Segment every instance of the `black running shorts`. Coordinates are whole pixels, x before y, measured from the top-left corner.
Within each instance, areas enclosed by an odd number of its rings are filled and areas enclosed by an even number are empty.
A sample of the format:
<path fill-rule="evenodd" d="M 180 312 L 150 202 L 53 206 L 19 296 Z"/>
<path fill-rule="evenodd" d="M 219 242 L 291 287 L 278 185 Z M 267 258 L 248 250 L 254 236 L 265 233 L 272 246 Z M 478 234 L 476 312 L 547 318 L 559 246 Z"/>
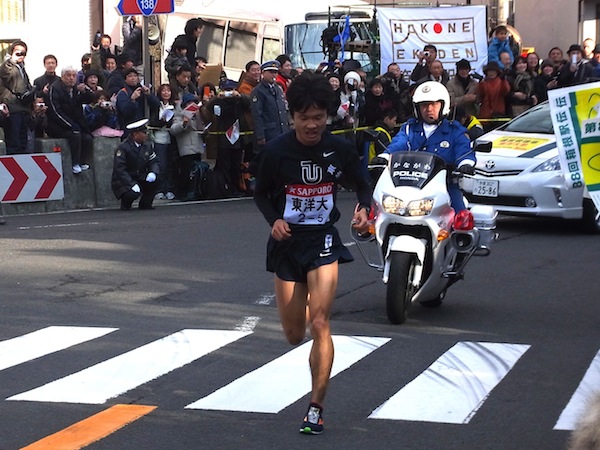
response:
<path fill-rule="evenodd" d="M 267 270 L 276 274 L 280 279 L 288 281 L 306 282 L 308 272 L 320 266 L 330 264 L 336 261 L 340 263 L 350 262 L 354 259 L 349 251 L 343 244 L 336 228 L 332 227 L 323 230 L 313 230 L 304 232 L 293 230 L 291 238 L 281 241 L 276 241 L 271 235 L 267 247 Z"/>

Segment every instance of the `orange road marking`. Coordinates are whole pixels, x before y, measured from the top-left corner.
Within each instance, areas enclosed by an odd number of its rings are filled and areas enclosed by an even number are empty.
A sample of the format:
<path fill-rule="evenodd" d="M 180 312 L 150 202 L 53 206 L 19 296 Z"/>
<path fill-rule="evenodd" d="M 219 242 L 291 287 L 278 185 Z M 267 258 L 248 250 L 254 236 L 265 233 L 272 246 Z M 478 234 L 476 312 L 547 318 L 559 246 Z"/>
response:
<path fill-rule="evenodd" d="M 156 409 L 156 406 L 132 405 L 117 404 L 108 409 L 72 425 L 54 434 L 50 435 L 23 448 L 20 450 L 73 450 L 80 449 L 109 435 L 121 428 Z"/>

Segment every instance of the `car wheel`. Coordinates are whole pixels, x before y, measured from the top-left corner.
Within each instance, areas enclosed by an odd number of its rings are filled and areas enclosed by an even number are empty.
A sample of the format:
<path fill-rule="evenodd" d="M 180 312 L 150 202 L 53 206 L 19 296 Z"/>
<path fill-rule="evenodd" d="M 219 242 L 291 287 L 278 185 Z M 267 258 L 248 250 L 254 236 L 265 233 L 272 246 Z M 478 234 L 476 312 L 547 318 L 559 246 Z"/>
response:
<path fill-rule="evenodd" d="M 600 234 L 600 212 L 594 203 L 591 199 L 583 198 L 583 213 L 582 217 L 581 222 L 582 227 L 585 232 L 593 234 Z"/>

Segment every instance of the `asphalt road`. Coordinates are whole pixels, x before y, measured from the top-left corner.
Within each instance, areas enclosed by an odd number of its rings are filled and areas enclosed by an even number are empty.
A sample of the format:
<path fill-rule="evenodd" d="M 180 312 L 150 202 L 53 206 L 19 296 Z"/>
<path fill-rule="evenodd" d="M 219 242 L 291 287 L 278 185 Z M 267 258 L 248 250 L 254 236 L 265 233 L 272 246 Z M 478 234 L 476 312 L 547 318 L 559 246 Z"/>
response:
<path fill-rule="evenodd" d="M 318 437 L 299 435 L 298 429 L 309 398 L 302 388 L 308 377 L 306 358 L 284 342 L 274 302 L 272 276 L 264 270 L 264 253 L 268 228 L 250 199 L 195 204 L 164 204 L 151 211 L 106 210 L 12 217 L 0 229 L 0 250 L 3 256 L 0 305 L 0 449 L 56 448 L 77 433 L 92 442 L 90 449 L 228 449 L 301 448 L 506 449 L 565 449 L 570 431 L 554 428 L 589 367 L 597 382 L 600 369 L 591 363 L 600 349 L 600 308 L 597 284 L 598 237 L 580 234 L 571 222 L 502 217 L 497 224 L 500 237 L 489 257 L 472 260 L 465 279 L 449 289 L 444 305 L 436 310 L 414 306 L 407 323 L 397 327 L 386 322 L 384 302 L 385 288 L 378 273 L 366 266 L 353 246 L 356 262 L 341 266 L 340 282 L 332 319 L 338 358 L 344 365 L 331 382 L 325 409 L 325 433 Z M 466 384 L 432 382 L 427 369 L 457 358 L 457 351 L 465 350 L 484 355 L 497 380 L 488 382 L 472 354 L 457 361 L 473 376 Z M 345 242 L 351 243 L 347 225 L 353 205 L 351 193 L 339 195 L 343 215 L 339 227 Z M 406 394 L 401 407 L 390 407 L 392 418 L 371 418 L 398 393 Z M 471 412 L 456 420 L 455 410 L 470 402 Z M 405 400 L 410 385 L 418 397 Z M 436 413 L 453 420 L 428 418 Z"/>

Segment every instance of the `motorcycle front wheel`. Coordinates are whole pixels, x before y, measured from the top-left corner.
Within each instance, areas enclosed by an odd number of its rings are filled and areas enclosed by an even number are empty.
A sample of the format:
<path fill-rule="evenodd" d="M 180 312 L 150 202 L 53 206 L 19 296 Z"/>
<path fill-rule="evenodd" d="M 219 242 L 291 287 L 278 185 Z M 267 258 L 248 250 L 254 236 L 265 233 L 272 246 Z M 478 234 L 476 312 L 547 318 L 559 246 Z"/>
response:
<path fill-rule="evenodd" d="M 386 306 L 388 320 L 393 324 L 401 324 L 405 322 L 407 317 L 407 312 L 411 302 L 412 294 L 412 286 L 411 281 L 416 257 L 412 254 L 400 252 L 391 252 L 389 274 L 387 285 Z"/>

